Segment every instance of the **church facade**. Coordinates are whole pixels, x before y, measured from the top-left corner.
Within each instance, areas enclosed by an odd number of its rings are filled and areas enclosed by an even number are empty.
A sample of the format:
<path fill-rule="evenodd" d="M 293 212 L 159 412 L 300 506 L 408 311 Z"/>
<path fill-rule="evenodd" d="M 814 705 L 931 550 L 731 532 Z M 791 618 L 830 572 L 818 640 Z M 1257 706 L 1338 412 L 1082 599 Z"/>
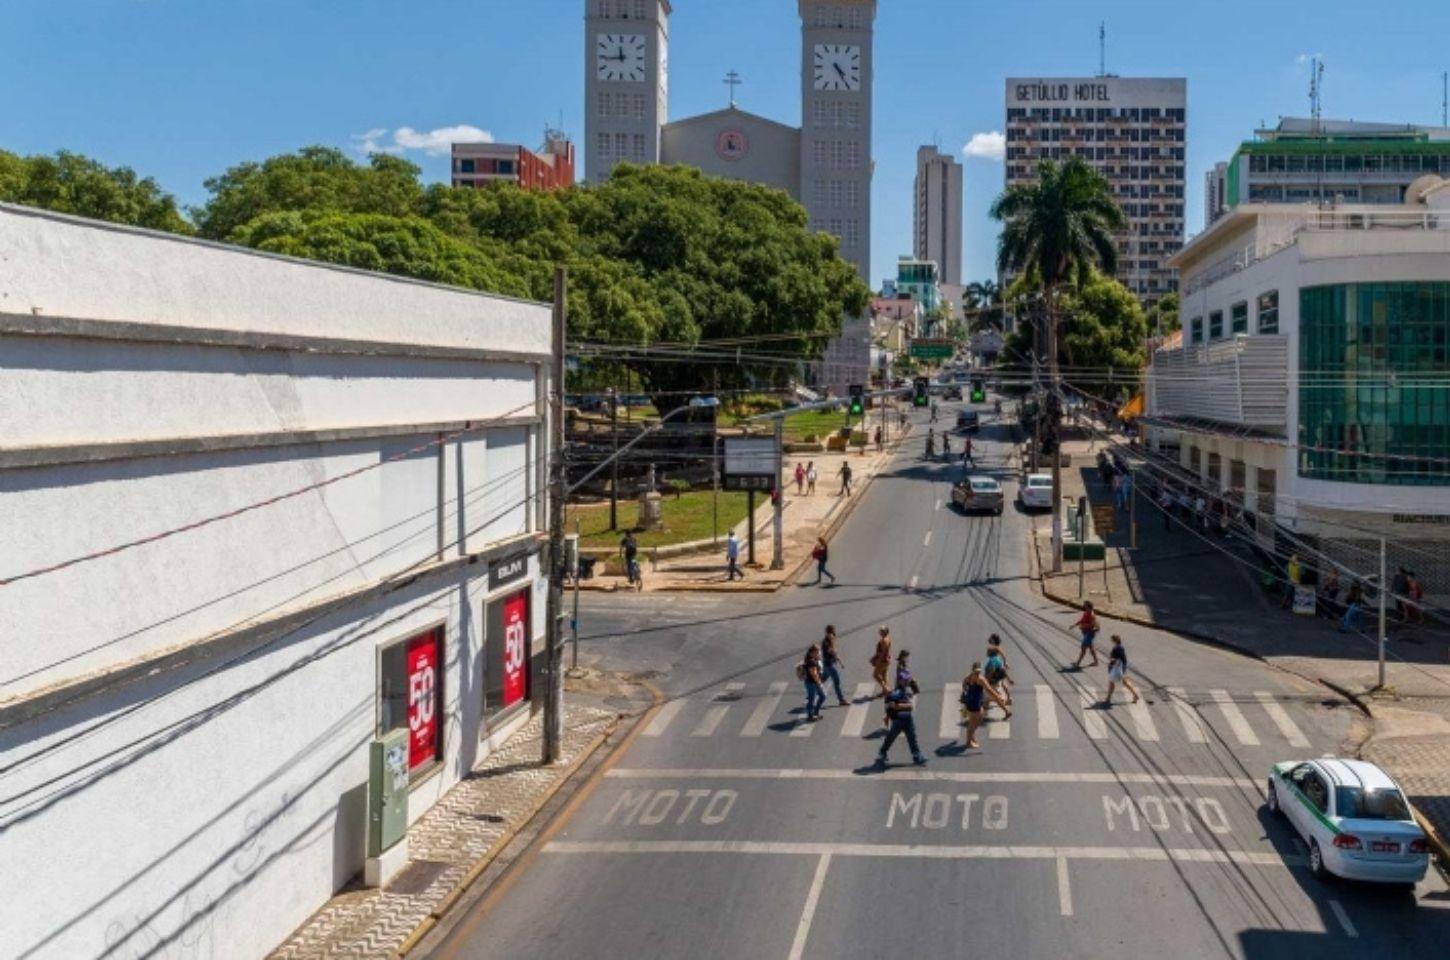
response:
<path fill-rule="evenodd" d="M 873 43 L 876 0 L 797 0 L 802 25 L 800 75 L 802 127 L 794 127 L 730 106 L 726 109 L 673 121 L 668 120 L 668 51 L 670 4 L 667 0 L 586 0 L 585 57 L 586 98 L 585 177 L 593 183 L 606 178 L 618 162 L 684 164 L 714 175 L 755 182 L 782 189 L 805 206 L 813 229 L 837 236 L 843 258 L 855 265 L 861 278 L 869 283 L 872 155 Z M 869 363 L 869 319 L 848 317 L 841 336 L 828 347 L 817 371 L 817 382 L 840 393 L 848 383 L 864 383 Z"/>

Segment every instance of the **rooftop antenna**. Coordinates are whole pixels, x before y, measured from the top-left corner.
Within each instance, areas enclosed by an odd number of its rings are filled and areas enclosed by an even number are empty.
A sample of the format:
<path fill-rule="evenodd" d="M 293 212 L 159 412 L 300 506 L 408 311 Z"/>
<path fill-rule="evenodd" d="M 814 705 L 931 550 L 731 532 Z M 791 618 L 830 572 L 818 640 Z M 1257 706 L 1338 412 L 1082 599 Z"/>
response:
<path fill-rule="evenodd" d="M 1105 61 L 1105 46 L 1106 40 L 1105 25 L 1105 21 L 1100 21 L 1099 34 L 1099 47 L 1100 59 L 1098 77 L 1107 77 Z"/>
<path fill-rule="evenodd" d="M 1450 71 L 1442 72 L 1442 126 L 1446 127 L 1450 127 Z"/>
<path fill-rule="evenodd" d="M 723 82 L 730 87 L 730 96 L 729 105 L 732 109 L 736 107 L 736 97 L 735 95 L 736 87 L 744 83 L 735 69 L 731 69 L 727 73 Z"/>
<path fill-rule="evenodd" d="M 1311 60 L 1311 72 L 1309 93 L 1312 123 L 1311 128 L 1314 133 L 1321 133 L 1322 88 L 1324 68 L 1324 64 L 1317 56 Z"/>

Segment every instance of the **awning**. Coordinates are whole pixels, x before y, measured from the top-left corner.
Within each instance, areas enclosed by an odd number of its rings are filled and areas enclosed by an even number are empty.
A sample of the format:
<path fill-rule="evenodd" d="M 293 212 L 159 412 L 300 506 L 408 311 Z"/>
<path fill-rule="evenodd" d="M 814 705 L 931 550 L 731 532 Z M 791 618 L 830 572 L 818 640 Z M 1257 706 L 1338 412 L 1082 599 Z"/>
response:
<path fill-rule="evenodd" d="M 1117 410 L 1119 419 L 1126 421 L 1138 418 L 1143 415 L 1145 408 L 1144 394 L 1139 393 Z"/>

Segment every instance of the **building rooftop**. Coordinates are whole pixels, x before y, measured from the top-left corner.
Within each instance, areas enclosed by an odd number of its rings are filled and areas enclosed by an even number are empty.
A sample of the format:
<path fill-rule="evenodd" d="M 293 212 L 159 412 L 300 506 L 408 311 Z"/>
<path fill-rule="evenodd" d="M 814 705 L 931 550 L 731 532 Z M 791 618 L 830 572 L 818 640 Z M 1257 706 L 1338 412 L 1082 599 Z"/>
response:
<path fill-rule="evenodd" d="M 1450 128 L 1397 123 L 1367 122 L 1363 121 L 1283 117 L 1276 127 L 1256 130 L 1254 143 L 1282 143 L 1288 141 L 1396 140 L 1415 142 L 1436 141 L 1450 141 Z"/>

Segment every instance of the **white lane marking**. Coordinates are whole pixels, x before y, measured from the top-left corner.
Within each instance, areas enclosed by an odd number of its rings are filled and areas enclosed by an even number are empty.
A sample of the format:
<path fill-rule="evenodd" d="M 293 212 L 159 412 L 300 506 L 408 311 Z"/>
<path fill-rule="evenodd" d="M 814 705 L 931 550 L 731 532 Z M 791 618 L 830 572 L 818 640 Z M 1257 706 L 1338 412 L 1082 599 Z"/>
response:
<path fill-rule="evenodd" d="M 1309 742 L 1300 729 L 1280 704 L 1276 702 L 1270 693 L 1266 691 L 1256 691 L 1255 696 L 1259 701 L 1265 711 L 1291 745 L 1298 747 L 1305 748 L 1309 747 Z"/>
<path fill-rule="evenodd" d="M 795 737 L 807 737 L 811 735 L 818 723 L 806 721 L 804 711 L 796 717 L 797 722 L 795 727 L 790 730 L 790 736 Z"/>
<path fill-rule="evenodd" d="M 757 737 L 762 735 L 767 725 L 781 702 L 787 687 L 786 682 L 774 682 L 770 685 L 768 694 L 762 699 L 750 716 L 741 731 L 741 736 L 750 737 Z"/>
<path fill-rule="evenodd" d="M 943 502 L 940 498 L 935 501 L 935 505 L 934 509 L 941 509 Z"/>
<path fill-rule="evenodd" d="M 1101 713 L 1097 706 L 1100 701 L 1093 686 L 1083 686 L 1080 691 L 1080 699 L 1085 730 L 1091 739 L 1100 740 L 1107 738 L 1107 728 Z"/>
<path fill-rule="evenodd" d="M 1328 900 L 1331 909 L 1346 935 L 1351 938 L 1357 938 L 1358 934 L 1346 911 L 1338 900 Z"/>
<path fill-rule="evenodd" d="M 1160 737 L 1145 701 L 1140 700 L 1136 703 L 1129 702 L 1128 711 L 1133 721 L 1138 739 L 1145 741 L 1159 741 Z"/>
<path fill-rule="evenodd" d="M 914 590 L 916 589 L 918 581 L 918 575 L 913 575 L 909 581 L 908 588 Z"/>
<path fill-rule="evenodd" d="M 932 536 L 932 531 L 928 530 L 924 537 L 923 543 L 923 547 L 928 546 L 931 540 Z"/>
<path fill-rule="evenodd" d="M 1188 741 L 1196 743 L 1205 743 L 1207 738 L 1200 721 L 1192 706 L 1188 703 L 1185 691 L 1179 687 L 1172 687 L 1168 690 Z"/>
<path fill-rule="evenodd" d="M 885 780 L 925 782 L 1052 784 L 1142 784 L 1234 788 L 1259 791 L 1261 783 L 1251 778 L 1192 774 L 1161 774 L 1146 772 L 1050 772 L 1046 771 L 1006 772 L 933 770 L 929 771 L 910 768 L 892 768 L 878 775 L 863 777 L 854 770 L 829 768 L 612 768 L 604 776 L 615 779 L 668 780 L 705 779 L 785 780 L 832 780 L 868 784 Z"/>
<path fill-rule="evenodd" d="M 685 699 L 676 699 L 663 705 L 655 715 L 643 732 L 643 736 L 654 737 L 660 736 L 685 705 Z"/>
<path fill-rule="evenodd" d="M 1073 916 L 1073 908 L 1067 857 L 1058 857 L 1056 861 L 1056 871 L 1058 884 L 1060 911 L 1062 916 Z"/>
<path fill-rule="evenodd" d="M 831 857 L 831 853 L 823 853 L 818 862 L 806 899 L 789 955 L 789 960 L 800 960 L 804 952 L 812 922 Z"/>
<path fill-rule="evenodd" d="M 1226 690 L 1215 689 L 1209 691 L 1219 708 L 1233 733 L 1240 743 L 1244 745 L 1259 745 L 1260 740 L 1249 725 L 1245 717 Z"/>
<path fill-rule="evenodd" d="M 857 683 L 852 704 L 848 707 L 843 725 L 840 731 L 840 736 L 858 737 L 862 735 L 866 718 L 872 701 L 868 699 L 876 689 L 875 683 Z"/>
<path fill-rule="evenodd" d="M 990 739 L 1009 739 L 1011 731 L 1011 724 L 1009 720 L 1003 719 L 993 721 L 988 725 L 988 735 Z"/>
<path fill-rule="evenodd" d="M 717 704 L 709 708 L 690 735 L 696 737 L 707 737 L 712 735 L 723 720 L 729 709 L 729 704 Z M 727 693 L 738 693 L 744 689 L 744 683 L 731 683 L 724 688 Z"/>
<path fill-rule="evenodd" d="M 1056 712 L 1055 699 L 1049 686 L 1045 684 L 1037 684 L 1035 688 L 1036 696 L 1038 735 L 1040 739 L 1057 739 L 1060 734 Z"/>
<path fill-rule="evenodd" d="M 571 841 L 553 840 L 543 848 L 544 853 L 565 854 L 690 854 L 713 853 L 941 859 L 1091 860 L 1110 861 L 1172 861 L 1188 863 L 1231 863 L 1264 866 L 1301 866 L 1304 860 L 1271 852 L 1194 848 L 1136 847 L 1087 847 L 891 844 L 828 842 L 782 842 L 726 840 L 660 840 Z"/>
<path fill-rule="evenodd" d="M 939 726 L 939 736 L 945 740 L 955 740 L 961 727 L 960 698 L 962 687 L 960 682 L 945 684 Z"/>

